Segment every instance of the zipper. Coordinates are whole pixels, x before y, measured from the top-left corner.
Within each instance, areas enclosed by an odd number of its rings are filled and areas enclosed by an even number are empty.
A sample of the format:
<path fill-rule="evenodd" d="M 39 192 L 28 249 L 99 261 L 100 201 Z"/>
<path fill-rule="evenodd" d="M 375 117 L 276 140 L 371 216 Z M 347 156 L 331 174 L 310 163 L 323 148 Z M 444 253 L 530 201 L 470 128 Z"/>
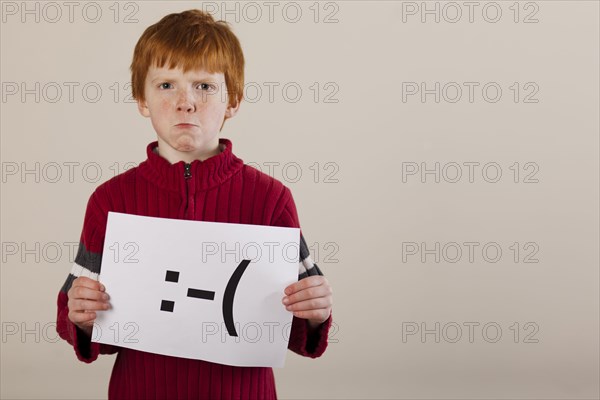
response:
<path fill-rule="evenodd" d="M 189 163 L 185 163 L 184 168 L 184 178 L 187 182 L 188 179 L 192 177 L 191 168 L 191 164 Z M 189 201 L 189 185 L 186 181 L 186 185 L 185 184 L 186 189 L 185 208 L 184 215 L 187 214 L 188 205 Z"/>

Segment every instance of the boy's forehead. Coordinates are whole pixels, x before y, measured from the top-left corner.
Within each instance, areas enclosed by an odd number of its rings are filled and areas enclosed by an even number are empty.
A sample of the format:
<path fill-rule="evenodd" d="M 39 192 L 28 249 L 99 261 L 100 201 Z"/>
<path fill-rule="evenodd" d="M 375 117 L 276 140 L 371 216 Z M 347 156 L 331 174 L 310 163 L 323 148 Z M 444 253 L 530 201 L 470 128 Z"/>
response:
<path fill-rule="evenodd" d="M 156 77 L 169 76 L 177 76 L 184 75 L 189 76 L 212 77 L 218 77 L 223 76 L 223 73 L 221 72 L 210 73 L 205 69 L 201 67 L 184 72 L 182 67 L 178 67 L 174 68 L 170 68 L 166 66 L 160 67 L 154 66 L 156 65 L 151 65 L 148 70 L 148 78 L 152 79 Z"/>

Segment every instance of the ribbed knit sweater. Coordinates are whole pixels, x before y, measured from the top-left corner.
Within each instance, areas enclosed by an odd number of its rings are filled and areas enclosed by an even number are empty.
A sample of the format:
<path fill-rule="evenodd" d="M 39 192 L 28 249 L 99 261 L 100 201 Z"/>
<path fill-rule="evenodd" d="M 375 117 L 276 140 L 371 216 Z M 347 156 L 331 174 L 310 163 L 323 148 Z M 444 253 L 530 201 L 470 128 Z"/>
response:
<path fill-rule="evenodd" d="M 158 154 L 156 140 L 146 147 L 147 159 L 136 167 L 128 170 L 98 186 L 88 201 L 78 250 L 73 267 L 58 295 L 57 328 L 60 337 L 72 345 L 79 360 L 89 363 L 97 359 L 99 354 L 117 354 L 108 389 L 108 399 L 277 399 L 272 367 L 238 367 L 203 361 L 161 355 L 93 342 L 68 319 L 68 292 L 75 277 L 86 276 L 97 280 L 100 270 L 108 212 L 112 211 L 144 216 L 216 222 L 250 224 L 300 228 L 295 204 L 290 190 L 279 181 L 246 164 L 233 154 L 231 140 L 221 138 L 219 142 L 221 153 L 202 161 L 198 160 L 188 163 L 182 161 L 172 164 Z M 321 356 L 327 347 L 327 338 L 332 320 L 331 316 L 316 331 L 309 333 L 307 320 L 293 317 L 288 348 L 299 355 L 315 358 Z M 312 262 L 305 239 L 301 230 L 300 241 L 299 280 L 311 275 L 323 275 L 317 265 Z"/>

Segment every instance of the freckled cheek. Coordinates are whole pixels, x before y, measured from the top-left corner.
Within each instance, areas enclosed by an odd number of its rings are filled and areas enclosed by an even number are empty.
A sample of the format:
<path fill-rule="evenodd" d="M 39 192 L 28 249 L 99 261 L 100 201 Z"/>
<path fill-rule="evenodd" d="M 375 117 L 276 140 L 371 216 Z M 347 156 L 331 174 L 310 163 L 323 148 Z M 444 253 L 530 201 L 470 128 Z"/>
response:
<path fill-rule="evenodd" d="M 204 116 L 205 117 L 213 118 L 217 118 L 222 114 L 225 112 L 223 107 L 218 105 L 212 104 L 203 104 L 201 103 L 197 105 L 198 109 L 198 113 Z"/>
<path fill-rule="evenodd" d="M 168 112 L 176 107 L 172 102 L 167 99 L 165 99 L 160 102 L 160 108 L 161 112 L 165 113 Z"/>

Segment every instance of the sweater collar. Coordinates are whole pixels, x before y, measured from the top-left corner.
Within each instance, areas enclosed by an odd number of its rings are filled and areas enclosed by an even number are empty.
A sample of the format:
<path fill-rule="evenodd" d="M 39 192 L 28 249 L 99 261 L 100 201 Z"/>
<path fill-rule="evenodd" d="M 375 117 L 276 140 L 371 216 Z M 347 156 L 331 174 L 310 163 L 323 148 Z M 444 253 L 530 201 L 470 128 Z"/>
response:
<path fill-rule="evenodd" d="M 196 190 L 208 189 L 222 183 L 231 177 L 243 167 L 243 161 L 232 153 L 232 143 L 229 139 L 223 138 L 219 138 L 219 145 L 221 152 L 203 161 L 199 160 L 195 160 L 190 163 L 190 169 L 191 177 L 187 179 L 185 177 L 185 167 L 186 163 L 182 161 L 172 164 L 167 160 L 158 154 L 157 150 L 158 146 L 158 140 L 147 145 L 146 151 L 147 155 L 147 160 L 140 164 L 140 171 L 146 179 L 157 184 L 159 187 L 171 190 L 178 191 L 186 187 L 186 181 L 189 179 Z"/>

